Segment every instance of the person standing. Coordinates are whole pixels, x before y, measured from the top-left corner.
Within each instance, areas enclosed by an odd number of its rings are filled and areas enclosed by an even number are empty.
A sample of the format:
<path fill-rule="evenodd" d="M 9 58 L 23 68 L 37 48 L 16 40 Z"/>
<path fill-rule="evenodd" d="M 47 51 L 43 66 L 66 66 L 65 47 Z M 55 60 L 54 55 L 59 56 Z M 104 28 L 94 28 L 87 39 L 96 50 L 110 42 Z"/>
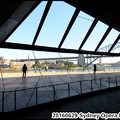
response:
<path fill-rule="evenodd" d="M 94 75 L 96 72 L 96 64 L 94 64 Z"/>
<path fill-rule="evenodd" d="M 26 75 L 27 67 L 25 63 L 22 68 L 22 72 L 23 72 L 22 78 L 26 78 Z"/>

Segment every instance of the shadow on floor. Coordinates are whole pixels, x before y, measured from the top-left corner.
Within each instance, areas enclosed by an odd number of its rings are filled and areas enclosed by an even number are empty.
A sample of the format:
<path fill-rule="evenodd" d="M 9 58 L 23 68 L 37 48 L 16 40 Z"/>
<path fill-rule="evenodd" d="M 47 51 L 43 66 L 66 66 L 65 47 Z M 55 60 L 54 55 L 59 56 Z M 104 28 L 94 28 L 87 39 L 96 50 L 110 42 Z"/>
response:
<path fill-rule="evenodd" d="M 5 119 L 7 118 L 14 119 L 51 119 L 52 113 L 55 112 L 77 112 L 77 113 L 81 112 L 86 113 L 86 112 L 95 113 L 99 113 L 103 112 L 108 113 L 118 113 L 120 110 L 120 87 L 115 87 L 117 88 L 112 88 L 104 90 L 92 92 L 93 93 L 88 93 L 77 96 L 72 97 L 46 103 L 39 105 L 22 109 L 6 113 L 0 113 L 0 116 Z"/>

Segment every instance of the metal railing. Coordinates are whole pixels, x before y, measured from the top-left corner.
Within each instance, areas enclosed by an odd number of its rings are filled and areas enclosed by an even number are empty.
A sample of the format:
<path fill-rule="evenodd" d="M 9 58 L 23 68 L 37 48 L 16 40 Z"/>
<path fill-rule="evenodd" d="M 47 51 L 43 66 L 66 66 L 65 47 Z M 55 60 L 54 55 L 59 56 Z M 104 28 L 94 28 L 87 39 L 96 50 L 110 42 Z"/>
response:
<path fill-rule="evenodd" d="M 69 97 L 86 93 L 96 91 L 105 89 L 115 87 L 120 86 L 120 76 L 115 76 L 117 77 L 112 77 L 96 79 L 88 80 L 84 80 L 73 82 L 59 84 L 44 86 L 32 88 L 22 89 L 11 91 L 1 91 L 0 94 L 0 112 L 5 112 L 12 111 L 23 108 L 40 104 L 52 101 Z"/>

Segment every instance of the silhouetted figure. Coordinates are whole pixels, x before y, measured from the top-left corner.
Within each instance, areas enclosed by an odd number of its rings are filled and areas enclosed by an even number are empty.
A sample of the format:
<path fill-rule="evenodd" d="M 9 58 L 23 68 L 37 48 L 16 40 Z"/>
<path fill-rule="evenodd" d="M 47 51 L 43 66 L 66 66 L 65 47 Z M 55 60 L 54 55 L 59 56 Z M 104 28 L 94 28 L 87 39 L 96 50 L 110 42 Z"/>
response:
<path fill-rule="evenodd" d="M 94 79 L 96 79 L 96 64 L 94 64 L 93 68 L 94 66 Z"/>
<path fill-rule="evenodd" d="M 27 67 L 25 63 L 22 68 L 23 73 L 22 78 L 26 78 L 26 75 Z"/>
<path fill-rule="evenodd" d="M 94 64 L 94 73 L 96 73 L 96 64 Z"/>
<path fill-rule="evenodd" d="M 45 64 L 45 70 L 47 73 L 48 68 L 47 64 L 46 66 Z"/>

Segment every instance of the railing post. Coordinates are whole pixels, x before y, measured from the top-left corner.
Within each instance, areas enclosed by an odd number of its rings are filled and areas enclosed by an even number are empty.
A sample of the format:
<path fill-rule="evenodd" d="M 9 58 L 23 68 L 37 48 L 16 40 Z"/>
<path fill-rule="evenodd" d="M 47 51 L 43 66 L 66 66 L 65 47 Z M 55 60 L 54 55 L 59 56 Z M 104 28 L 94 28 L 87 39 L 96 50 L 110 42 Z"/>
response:
<path fill-rule="evenodd" d="M 70 97 L 70 87 L 68 82 L 68 97 Z"/>
<path fill-rule="evenodd" d="M 116 81 L 116 87 L 117 85 L 117 77 L 115 77 Z"/>
<path fill-rule="evenodd" d="M 91 82 L 91 93 L 93 88 L 92 87 L 92 79 Z"/>
<path fill-rule="evenodd" d="M 37 86 L 36 88 L 36 106 L 38 104 L 38 100 L 37 91 Z"/>
<path fill-rule="evenodd" d="M 55 100 L 55 86 L 53 84 L 54 96 L 54 102 Z"/>
<path fill-rule="evenodd" d="M 100 80 L 100 89 L 102 89 L 102 82 L 101 81 L 102 77 Z"/>
<path fill-rule="evenodd" d="M 110 77 L 108 77 L 108 83 L 110 89 Z"/>
<path fill-rule="evenodd" d="M 4 112 L 4 92 L 2 92 L 2 112 Z"/>
<path fill-rule="evenodd" d="M 82 84 L 80 80 L 80 91 L 82 95 Z"/>
<path fill-rule="evenodd" d="M 16 110 L 16 90 L 14 90 L 14 110 Z"/>

